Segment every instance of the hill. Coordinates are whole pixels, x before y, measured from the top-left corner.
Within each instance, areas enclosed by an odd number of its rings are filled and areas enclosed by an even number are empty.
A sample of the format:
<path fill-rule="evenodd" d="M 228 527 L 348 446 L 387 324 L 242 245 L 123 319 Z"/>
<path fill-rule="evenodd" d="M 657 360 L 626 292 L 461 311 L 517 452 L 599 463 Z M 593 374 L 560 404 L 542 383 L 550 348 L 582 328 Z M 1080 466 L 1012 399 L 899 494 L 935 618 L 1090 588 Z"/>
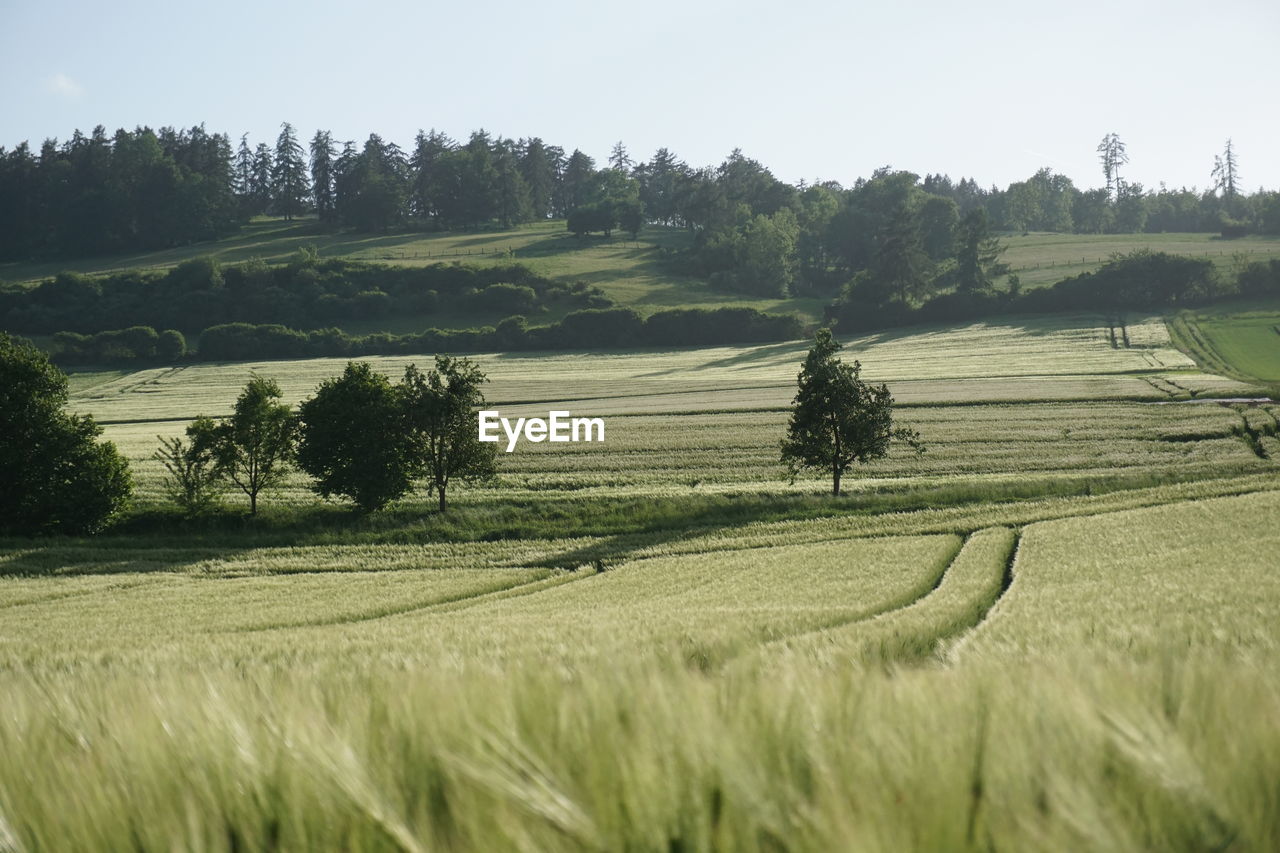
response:
<path fill-rule="evenodd" d="M 685 229 L 646 226 L 634 241 L 619 233 L 608 239 L 596 235 L 580 239 L 567 232 L 563 221 L 548 221 L 506 230 L 467 232 L 407 232 L 377 235 L 326 231 L 313 218 L 290 221 L 259 217 L 234 237 L 162 251 L 70 261 L 0 264 L 0 281 L 36 282 L 66 270 L 90 274 L 132 269 L 165 270 L 195 257 L 210 256 L 227 265 L 257 258 L 268 263 L 287 263 L 301 248 L 314 247 L 321 258 L 337 257 L 407 266 L 422 266 L 451 261 L 483 265 L 519 260 L 541 275 L 569 284 L 581 282 L 598 287 L 616 302 L 646 314 L 662 308 L 744 306 L 774 313 L 795 312 L 813 322 L 821 317 L 822 300 L 811 298 L 754 298 L 714 290 L 704 281 L 672 271 L 666 255 L 687 247 L 691 237 Z M 427 324 L 445 328 L 467 328 L 502 318 L 483 314 L 434 315 L 430 317 L 402 316 L 372 326 L 357 320 L 338 325 L 350 333 L 418 331 Z"/>
<path fill-rule="evenodd" d="M 313 219 L 284 220 L 259 217 L 234 237 L 161 251 L 71 261 L 0 264 L 0 281 L 36 282 L 66 270 L 91 274 L 131 269 L 165 270 L 194 257 L 210 256 L 227 265 L 257 258 L 268 263 L 287 263 L 301 248 L 314 247 L 319 257 L 374 261 L 401 266 L 421 266 L 445 262 L 487 265 L 517 260 L 553 280 L 569 284 L 581 282 L 601 289 L 611 300 L 645 314 L 665 308 L 743 306 L 773 313 L 793 312 L 809 323 L 821 320 L 824 300 L 816 297 L 762 298 L 715 290 L 707 282 L 676 270 L 670 256 L 688 247 L 692 240 L 686 229 L 646 226 L 634 241 L 619 233 L 608 239 L 597 236 L 580 239 L 566 232 L 563 221 L 547 221 L 511 229 L 471 232 L 360 234 L 325 230 Z M 1032 233 L 1003 236 L 1004 260 L 1026 288 L 1044 286 L 1073 275 L 1097 269 L 1113 255 L 1146 248 L 1185 256 L 1208 257 L 1222 267 L 1232 267 L 1238 259 L 1259 260 L 1280 257 L 1280 237 L 1251 237 L 1227 241 L 1213 234 L 1150 234 L 1094 235 Z M 401 314 L 374 321 L 350 318 L 336 324 L 348 333 L 390 332 L 403 335 L 432 325 L 441 328 L 467 328 L 498 322 L 506 313 L 446 312 L 429 315 Z M 538 322 L 554 322 L 561 312 L 541 316 Z"/>

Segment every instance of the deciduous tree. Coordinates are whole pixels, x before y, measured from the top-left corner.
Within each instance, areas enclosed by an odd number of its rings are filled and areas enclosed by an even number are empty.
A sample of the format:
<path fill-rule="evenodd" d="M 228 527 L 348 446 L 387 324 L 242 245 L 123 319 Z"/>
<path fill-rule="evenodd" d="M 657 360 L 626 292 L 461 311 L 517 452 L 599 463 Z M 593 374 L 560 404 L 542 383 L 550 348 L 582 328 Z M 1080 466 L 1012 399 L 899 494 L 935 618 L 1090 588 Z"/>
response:
<path fill-rule="evenodd" d="M 100 530 L 123 508 L 132 491 L 128 464 L 111 442 L 96 441 L 102 430 L 89 416 L 65 414 L 64 408 L 68 398 L 67 377 L 33 346 L 0 332 L 0 484 L 0 532 L 27 535 L 55 532 L 90 533 Z"/>
<path fill-rule="evenodd" d="M 168 472 L 164 485 L 166 493 L 189 517 L 200 515 L 215 507 L 226 483 L 219 470 L 216 456 L 217 442 L 217 424 L 210 418 L 202 416 L 195 419 L 186 429 L 186 441 L 179 437 L 160 437 L 161 448 L 153 454 L 153 459 L 160 462 Z"/>
<path fill-rule="evenodd" d="M 861 380 L 859 361 L 851 367 L 835 356 L 842 347 L 828 329 L 820 329 L 798 377 L 798 389 L 786 436 L 781 443 L 781 458 L 793 478 L 809 468 L 827 472 L 832 476 L 832 495 L 839 496 L 842 476 L 854 463 L 866 463 L 886 456 L 892 441 L 902 441 L 920 453 L 925 449 L 916 431 L 903 427 L 894 427 L 892 421 L 893 399 L 886 385 L 874 386 Z"/>
<path fill-rule="evenodd" d="M 256 376 L 251 379 L 237 399 L 232 416 L 219 424 L 214 437 L 214 452 L 219 470 L 250 498 L 250 515 L 256 515 L 258 494 L 279 484 L 285 475 L 294 453 L 297 432 L 296 421 L 289 406 L 279 402 L 283 394 L 274 380 Z"/>
<path fill-rule="evenodd" d="M 434 368 L 424 374 L 413 365 L 407 367 L 399 390 L 404 408 L 410 458 L 416 474 L 425 477 L 428 493 L 437 495 L 440 513 L 447 509 L 447 488 L 454 482 L 473 483 L 491 479 L 496 473 L 496 444 L 479 442 L 476 413 L 485 403 L 481 386 L 487 379 L 476 364 L 469 360 L 437 355 Z"/>
<path fill-rule="evenodd" d="M 349 362 L 341 376 L 325 380 L 312 397 L 299 406 L 301 426 L 297 456 L 299 467 L 315 479 L 314 489 L 324 497 L 342 496 L 351 499 L 362 512 L 372 512 L 405 495 L 411 490 L 413 467 L 406 435 L 403 407 L 398 390 L 381 374 L 374 371 L 368 363 Z"/>

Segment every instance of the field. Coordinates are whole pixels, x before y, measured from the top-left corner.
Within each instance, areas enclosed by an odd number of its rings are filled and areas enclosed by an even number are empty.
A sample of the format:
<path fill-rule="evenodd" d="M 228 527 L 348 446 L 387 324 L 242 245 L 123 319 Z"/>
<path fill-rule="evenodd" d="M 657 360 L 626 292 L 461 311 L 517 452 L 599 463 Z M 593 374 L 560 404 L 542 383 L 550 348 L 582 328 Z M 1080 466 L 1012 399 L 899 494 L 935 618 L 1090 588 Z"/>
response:
<path fill-rule="evenodd" d="M 1001 258 L 1018 276 L 1024 288 L 1050 285 L 1064 278 L 1094 270 L 1115 254 L 1126 254 L 1142 249 L 1210 259 L 1219 267 L 1230 273 L 1239 261 L 1254 262 L 1280 257 L 1280 239 L 1267 235 L 1225 240 L 1214 234 L 1173 233 L 1097 235 L 1046 233 L 1031 233 L 1023 235 L 1010 235 L 1000 238 L 1007 249 Z"/>
<path fill-rule="evenodd" d="M 1180 346 L 1196 355 L 1199 360 L 1222 372 L 1249 381 L 1267 383 L 1280 383 L 1280 306 L 1273 300 L 1228 304 L 1181 313 L 1170 326 L 1178 335 Z"/>
<path fill-rule="evenodd" d="M 297 474 L 264 501 L 262 518 L 247 520 L 240 498 L 208 521 L 180 522 L 169 509 L 153 449 L 199 414 L 224 415 L 252 371 L 276 378 L 293 404 L 343 368 L 335 359 L 74 375 L 72 408 L 94 414 L 134 464 L 138 503 L 124 524 L 98 538 L 0 541 L 0 849 L 732 850 L 1276 849 L 1280 844 L 1279 621 L 1280 405 L 1260 400 L 1246 354 L 1224 347 L 1223 368 L 1205 367 L 1176 348 L 1161 317 L 1074 316 L 1002 318 L 961 327 L 908 329 L 847 340 L 844 355 L 894 391 L 896 420 L 920 431 L 925 455 L 900 452 L 851 473 L 839 500 L 820 479 L 786 481 L 777 458 L 804 344 L 615 353 L 482 355 L 488 400 L 505 415 L 544 414 L 553 407 L 607 420 L 604 444 L 523 445 L 501 459 L 497 483 L 458 492 L 442 517 L 421 494 L 370 518 L 318 500 Z M 416 359 L 370 359 L 393 377 Z"/>

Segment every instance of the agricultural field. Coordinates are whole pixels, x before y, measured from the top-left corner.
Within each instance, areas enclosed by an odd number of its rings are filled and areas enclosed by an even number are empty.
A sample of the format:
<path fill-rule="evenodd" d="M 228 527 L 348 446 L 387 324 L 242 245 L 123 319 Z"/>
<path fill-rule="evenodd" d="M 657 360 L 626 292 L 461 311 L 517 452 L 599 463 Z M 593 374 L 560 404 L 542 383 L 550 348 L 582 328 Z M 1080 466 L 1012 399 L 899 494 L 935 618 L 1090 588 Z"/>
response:
<path fill-rule="evenodd" d="M 1180 345 L 1203 362 L 1223 372 L 1250 381 L 1266 383 L 1280 383 L 1280 306 L 1273 299 L 1222 305 L 1179 313 L 1171 325 L 1178 335 Z"/>
<path fill-rule="evenodd" d="M 1280 778 L 1279 620 L 1280 410 L 1242 371 L 1219 370 L 1180 351 L 1161 317 L 1032 316 L 848 338 L 842 355 L 896 395 L 895 420 L 919 431 L 927 452 L 898 451 L 851 473 L 838 500 L 821 479 L 786 480 L 777 456 L 806 343 L 623 353 L 482 354 L 490 406 L 515 417 L 562 409 L 607 420 L 603 444 L 522 444 L 500 458 L 496 483 L 457 491 L 443 517 L 421 493 L 371 517 L 320 501 L 296 473 L 249 520 L 237 495 L 213 518 L 182 523 L 171 511 L 154 449 L 200 414 L 223 416 L 253 372 L 276 379 L 294 405 L 343 368 L 340 360 L 223 364 L 72 376 L 72 409 L 95 416 L 133 464 L 137 503 L 126 522 L 98 537 L 0 542 L 0 849 L 791 850 L 1021 849 L 1275 849 L 1280 843 L 1274 779 Z M 368 359 L 394 379 L 414 359 Z"/>
<path fill-rule="evenodd" d="M 1262 235 L 1226 240 L 1215 234 L 1170 233 L 1095 235 L 1034 232 L 1001 236 L 1006 251 L 1001 258 L 1019 278 L 1023 288 L 1051 285 L 1064 278 L 1095 270 L 1116 254 L 1127 254 L 1144 249 L 1184 256 L 1208 258 L 1224 271 L 1233 271 L 1241 261 L 1246 263 L 1280 258 L 1280 238 Z"/>

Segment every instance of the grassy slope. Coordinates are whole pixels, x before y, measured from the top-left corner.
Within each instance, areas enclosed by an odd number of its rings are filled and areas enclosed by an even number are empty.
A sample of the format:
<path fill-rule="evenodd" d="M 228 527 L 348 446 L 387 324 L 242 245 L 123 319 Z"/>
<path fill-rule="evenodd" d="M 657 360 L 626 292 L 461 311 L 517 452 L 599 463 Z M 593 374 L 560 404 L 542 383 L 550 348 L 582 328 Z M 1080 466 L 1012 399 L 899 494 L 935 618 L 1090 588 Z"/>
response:
<path fill-rule="evenodd" d="M 1128 253 L 1142 249 L 1209 258 L 1221 266 L 1228 267 L 1234 264 L 1237 255 L 1242 255 L 1249 261 L 1280 257 L 1280 237 L 1256 236 L 1226 241 L 1214 234 L 1190 234 L 1182 233 L 1098 235 L 1037 233 L 1001 237 L 1006 250 L 1002 258 L 1019 277 L 1024 288 L 1050 285 L 1064 278 L 1096 269 L 1114 253 Z"/>
<path fill-rule="evenodd" d="M 0 264 L 0 280 L 24 282 L 44 279 L 66 269 L 88 273 L 135 268 L 167 269 L 195 256 L 210 255 L 227 264 L 258 258 L 270 263 L 285 262 L 302 247 L 314 246 L 322 258 L 340 257 L 410 266 L 456 261 L 483 264 L 520 260 L 548 277 L 567 282 L 582 281 L 598 287 L 616 301 L 645 313 L 666 308 L 685 307 L 749 306 L 772 312 L 796 312 L 812 321 L 820 318 L 822 302 L 816 299 L 749 299 L 712 290 L 705 282 L 670 272 L 661 261 L 661 250 L 683 248 L 689 237 L 682 229 L 647 227 L 634 242 L 619 233 L 609 240 L 595 236 L 581 241 L 566 232 L 562 220 L 538 223 L 503 231 L 428 233 L 420 232 L 374 235 L 324 232 L 314 220 L 283 221 L 263 218 L 245 227 L 240 234 L 219 241 L 154 252 L 61 262 Z M 496 322 L 502 316 L 483 314 L 433 314 L 345 324 L 343 328 L 351 332 L 391 331 L 400 334 L 428 327 L 468 327 Z M 534 322 L 555 321 L 555 315 L 539 315 Z"/>
<path fill-rule="evenodd" d="M 1280 298 L 1235 301 L 1183 312 L 1171 320 L 1170 329 L 1176 345 L 1208 369 L 1249 382 L 1280 386 Z"/>
<path fill-rule="evenodd" d="M 340 257 L 407 265 L 422 265 L 441 262 L 496 263 L 512 258 L 525 262 L 544 275 L 567 282 L 582 281 L 600 288 L 618 302 L 646 313 L 664 308 L 739 305 L 775 312 L 794 312 L 811 321 L 820 320 L 823 301 L 814 298 L 754 299 L 713 291 L 704 281 L 674 273 L 662 263 L 661 250 L 686 247 L 689 235 L 681 229 L 647 227 L 635 242 L 620 234 L 609 240 L 597 237 L 580 241 L 566 232 L 562 221 L 537 223 L 508 230 L 433 234 L 420 232 L 373 235 L 324 232 L 311 218 L 291 222 L 262 218 L 245 227 L 240 234 L 217 241 L 160 251 L 73 261 L 0 264 L 0 281 L 26 282 L 47 278 L 64 269 L 90 273 L 133 268 L 165 269 L 198 255 L 211 255 L 228 264 L 259 257 L 268 262 L 286 262 L 300 247 L 315 246 L 321 257 Z M 1003 258 L 1019 276 L 1024 287 L 1040 287 L 1097 267 L 1112 255 L 1143 248 L 1210 258 L 1225 266 L 1241 253 L 1254 260 L 1280 256 L 1280 237 L 1252 237 L 1227 242 L 1210 234 L 1083 235 L 1037 233 L 1002 237 L 1007 248 Z M 501 315 L 459 313 L 398 317 L 371 322 L 351 321 L 342 326 L 348 332 L 413 332 L 429 326 L 466 327 L 495 323 Z M 535 322 L 551 322 L 559 317 L 550 313 L 533 318 Z"/>

